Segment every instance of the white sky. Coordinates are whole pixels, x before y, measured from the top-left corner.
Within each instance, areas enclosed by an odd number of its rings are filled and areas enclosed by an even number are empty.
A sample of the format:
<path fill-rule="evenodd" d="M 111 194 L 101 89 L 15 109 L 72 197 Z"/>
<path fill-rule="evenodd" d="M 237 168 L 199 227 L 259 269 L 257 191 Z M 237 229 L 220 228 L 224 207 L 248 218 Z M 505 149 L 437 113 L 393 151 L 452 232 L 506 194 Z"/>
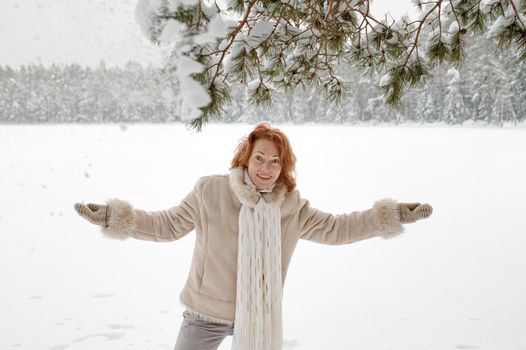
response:
<path fill-rule="evenodd" d="M 0 65 L 10 65 L 14 67 L 24 64 L 40 62 L 46 65 L 53 63 L 78 63 L 82 65 L 97 65 L 102 59 L 109 65 L 121 65 L 131 60 L 145 64 L 150 63 L 159 64 L 161 55 L 160 50 L 149 43 L 143 36 L 135 22 L 134 9 L 137 0 L 0 0 Z M 405 13 L 412 11 L 411 0 L 374 0 L 372 4 L 373 12 L 383 13 L 389 12 L 396 18 Z"/>

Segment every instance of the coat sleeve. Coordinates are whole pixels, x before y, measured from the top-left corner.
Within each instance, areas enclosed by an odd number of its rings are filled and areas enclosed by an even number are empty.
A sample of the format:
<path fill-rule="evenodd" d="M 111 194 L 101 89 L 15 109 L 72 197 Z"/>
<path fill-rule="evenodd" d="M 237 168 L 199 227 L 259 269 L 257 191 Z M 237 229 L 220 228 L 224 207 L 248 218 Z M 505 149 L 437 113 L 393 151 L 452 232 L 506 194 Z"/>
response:
<path fill-rule="evenodd" d="M 304 199 L 300 199 L 299 220 L 299 226 L 301 231 L 300 238 L 323 244 L 334 245 L 346 244 L 378 236 L 385 238 L 391 238 L 403 232 L 403 228 L 400 222 L 397 203 L 390 199 L 386 199 L 376 202 L 372 208 L 364 211 L 357 211 L 346 214 L 335 215 L 321 211 L 311 207 L 308 201 Z"/>
<path fill-rule="evenodd" d="M 124 239 L 131 237 L 142 240 L 155 241 L 161 242 L 178 240 L 194 229 L 194 224 L 198 217 L 200 202 L 200 191 L 202 180 L 199 180 L 192 191 L 177 205 L 167 210 L 155 211 L 145 211 L 140 209 L 136 209 L 129 203 L 125 201 L 117 199 L 111 199 L 107 201 L 107 205 L 111 208 L 111 215 L 109 216 L 108 225 L 101 230 L 106 237 L 117 239 Z"/>

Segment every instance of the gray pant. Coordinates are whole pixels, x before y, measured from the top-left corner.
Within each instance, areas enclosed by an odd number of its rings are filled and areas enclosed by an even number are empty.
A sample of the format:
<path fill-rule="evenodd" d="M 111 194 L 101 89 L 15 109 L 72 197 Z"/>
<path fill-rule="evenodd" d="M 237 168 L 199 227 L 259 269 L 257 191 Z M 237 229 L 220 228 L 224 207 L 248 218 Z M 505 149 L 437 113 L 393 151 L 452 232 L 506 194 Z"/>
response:
<path fill-rule="evenodd" d="M 185 311 L 183 314 L 184 319 L 180 329 L 177 341 L 174 350 L 216 350 L 224 339 L 229 335 L 233 335 L 234 327 L 205 321 Z"/>

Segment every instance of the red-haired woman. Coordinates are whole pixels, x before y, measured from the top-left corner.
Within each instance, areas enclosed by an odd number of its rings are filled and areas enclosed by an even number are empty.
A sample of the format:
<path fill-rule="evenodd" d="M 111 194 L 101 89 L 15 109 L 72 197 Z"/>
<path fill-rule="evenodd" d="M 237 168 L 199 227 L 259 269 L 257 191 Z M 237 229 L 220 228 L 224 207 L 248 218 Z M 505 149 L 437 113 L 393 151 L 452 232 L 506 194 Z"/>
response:
<path fill-rule="evenodd" d="M 290 260 L 299 238 L 334 245 L 349 243 L 378 236 L 386 238 L 402 233 L 402 225 L 431 216 L 432 209 L 429 205 L 416 203 L 406 204 L 387 199 L 376 202 L 371 209 L 337 216 L 312 208 L 306 199 L 301 198 L 297 190 L 294 176 L 295 158 L 288 139 L 281 131 L 266 124 L 259 124 L 237 147 L 229 175 L 207 176 L 199 179 L 194 188 L 177 206 L 164 211 L 148 212 L 133 208 L 128 202 L 113 199 L 102 205 L 76 203 L 75 208 L 80 215 L 91 222 L 102 226 L 102 231 L 111 237 L 122 239 L 129 237 L 145 240 L 162 241 L 178 240 L 194 229 L 196 233 L 195 249 L 188 278 L 179 298 L 186 308 L 175 350 L 216 350 L 226 336 L 233 335 L 232 350 L 282 350 L 282 290 Z"/>

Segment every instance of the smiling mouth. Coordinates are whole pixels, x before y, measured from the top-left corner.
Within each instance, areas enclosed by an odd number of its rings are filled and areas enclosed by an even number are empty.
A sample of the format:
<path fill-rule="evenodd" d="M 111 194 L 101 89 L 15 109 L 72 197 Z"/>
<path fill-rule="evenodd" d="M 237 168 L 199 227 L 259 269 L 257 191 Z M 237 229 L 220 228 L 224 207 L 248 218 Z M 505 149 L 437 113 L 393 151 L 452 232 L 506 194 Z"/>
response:
<path fill-rule="evenodd" d="M 270 180 L 271 178 L 271 176 L 265 177 L 266 176 L 257 175 L 258 177 L 259 178 L 263 180 Z"/>

